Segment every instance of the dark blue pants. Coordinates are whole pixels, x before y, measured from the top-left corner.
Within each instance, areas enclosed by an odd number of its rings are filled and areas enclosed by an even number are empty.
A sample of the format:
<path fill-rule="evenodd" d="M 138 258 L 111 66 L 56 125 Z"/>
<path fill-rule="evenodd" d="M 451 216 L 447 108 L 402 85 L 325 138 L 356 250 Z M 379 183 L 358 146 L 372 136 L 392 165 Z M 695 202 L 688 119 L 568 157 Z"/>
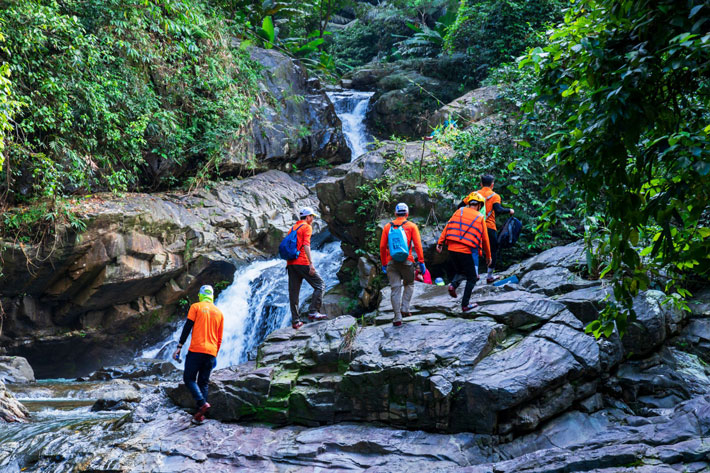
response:
<path fill-rule="evenodd" d="M 209 378 L 212 370 L 216 365 L 216 357 L 203 353 L 198 353 L 189 351 L 185 360 L 185 366 L 183 380 L 187 388 L 196 402 L 198 408 L 207 403 Z"/>

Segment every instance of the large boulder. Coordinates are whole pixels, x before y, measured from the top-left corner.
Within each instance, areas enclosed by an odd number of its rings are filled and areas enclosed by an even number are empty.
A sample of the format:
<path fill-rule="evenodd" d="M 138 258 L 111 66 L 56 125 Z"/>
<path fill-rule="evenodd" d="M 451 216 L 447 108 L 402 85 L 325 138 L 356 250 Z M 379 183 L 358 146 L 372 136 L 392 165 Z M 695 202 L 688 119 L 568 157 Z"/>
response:
<path fill-rule="evenodd" d="M 0 420 L 7 422 L 17 422 L 25 420 L 29 415 L 29 411 L 20 403 L 16 400 L 12 393 L 7 390 L 3 381 L 0 378 Z"/>
<path fill-rule="evenodd" d="M 429 119 L 428 124 L 430 128 L 435 128 L 449 120 L 456 122 L 457 127 L 464 128 L 473 123 L 477 122 L 498 112 L 501 105 L 500 89 L 496 86 L 486 86 L 475 89 L 452 101 L 435 112 Z"/>
<path fill-rule="evenodd" d="M 318 204 L 306 187 L 280 171 L 272 170 L 246 179 L 219 182 L 193 193 L 127 194 L 123 196 L 99 195 L 76 203 L 72 209 L 86 224 L 86 230 L 78 234 L 67 228 L 50 244 L 34 246 L 17 242 L 2 242 L 3 273 L 0 277 L 1 303 L 6 313 L 1 341 L 10 355 L 26 356 L 39 377 L 80 376 L 97 369 L 108 361 L 130 361 L 138 345 L 178 311 L 179 300 L 194 295 L 201 284 L 231 281 L 234 273 L 233 261 L 273 254 L 283 236 L 295 219 L 299 208 Z M 316 223 L 316 232 L 323 228 Z"/>
<path fill-rule="evenodd" d="M 318 79 L 309 77 L 305 68 L 298 62 L 275 50 L 252 47 L 249 51 L 251 58 L 263 67 L 260 83 L 263 99 L 251 111 L 253 118 L 249 125 L 246 136 L 240 136 L 230 145 L 225 158 L 220 164 L 220 171 L 229 174 L 249 172 L 283 167 L 295 164 L 302 168 L 322 163 L 335 164 L 350 161 L 350 152 L 341 128 L 341 124 L 332 105 Z"/>
<path fill-rule="evenodd" d="M 4 381 L 6 383 L 28 383 L 35 382 L 35 378 L 33 369 L 25 358 L 16 356 L 0 356 L 0 381 Z"/>
<path fill-rule="evenodd" d="M 641 293 L 633 300 L 633 309 L 636 315 L 636 319 L 630 323 L 626 332 L 622 339 L 625 350 L 629 356 L 641 357 L 655 351 L 670 336 L 679 332 L 680 326 L 687 314 L 665 301 L 666 297 L 661 291 L 650 290 Z"/>

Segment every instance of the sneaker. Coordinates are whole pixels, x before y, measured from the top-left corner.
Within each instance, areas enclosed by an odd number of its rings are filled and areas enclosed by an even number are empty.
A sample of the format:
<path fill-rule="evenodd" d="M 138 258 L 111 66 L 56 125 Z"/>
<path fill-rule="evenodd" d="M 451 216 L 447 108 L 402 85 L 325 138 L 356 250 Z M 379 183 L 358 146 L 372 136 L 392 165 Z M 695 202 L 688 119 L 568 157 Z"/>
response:
<path fill-rule="evenodd" d="M 393 326 L 398 327 L 402 325 L 402 321 L 394 321 L 393 324 Z"/>
<path fill-rule="evenodd" d="M 448 291 L 451 296 L 451 297 L 456 298 L 457 296 L 456 292 L 456 288 L 453 287 L 453 285 L 449 285 L 448 287 Z"/>
<path fill-rule="evenodd" d="M 191 419 L 191 423 L 195 424 L 196 425 L 200 425 L 204 422 L 205 418 L 204 415 L 198 414 L 197 414 Z"/>
<path fill-rule="evenodd" d="M 402 317 L 404 318 L 413 316 L 412 315 L 412 313 L 410 312 L 402 312 Z"/>
<path fill-rule="evenodd" d="M 205 417 L 205 413 L 208 411 L 211 406 L 209 403 L 205 402 L 198 410 L 194 416 L 193 415 L 193 419 L 197 422 L 201 422 L 203 421 Z"/>
<path fill-rule="evenodd" d="M 301 328 L 304 325 L 303 322 L 300 321 L 292 325 L 292 328 L 297 330 Z"/>
<path fill-rule="evenodd" d="M 310 321 L 316 321 L 323 320 L 327 319 L 328 316 L 325 314 L 320 313 L 316 312 L 316 313 L 309 314 L 308 317 Z"/>
<path fill-rule="evenodd" d="M 496 276 L 488 277 L 486 280 L 487 284 L 491 284 L 499 279 L 499 276 L 495 275 Z"/>
<path fill-rule="evenodd" d="M 462 312 L 468 312 L 478 307 L 478 304 L 476 303 L 470 303 L 470 304 L 464 307 L 462 307 Z"/>

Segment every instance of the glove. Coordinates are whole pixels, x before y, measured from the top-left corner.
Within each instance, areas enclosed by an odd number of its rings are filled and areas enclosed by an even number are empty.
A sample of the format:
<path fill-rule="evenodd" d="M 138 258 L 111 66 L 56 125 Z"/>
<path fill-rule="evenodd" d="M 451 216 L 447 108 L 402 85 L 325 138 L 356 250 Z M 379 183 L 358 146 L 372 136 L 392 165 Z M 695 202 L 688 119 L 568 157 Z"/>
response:
<path fill-rule="evenodd" d="M 383 264 L 382 269 L 383 274 L 387 274 L 387 270 L 386 265 L 385 267 Z"/>
<path fill-rule="evenodd" d="M 422 262 L 421 262 L 417 265 L 419 265 L 419 270 L 422 275 L 424 275 L 426 271 L 426 267 L 424 263 Z"/>

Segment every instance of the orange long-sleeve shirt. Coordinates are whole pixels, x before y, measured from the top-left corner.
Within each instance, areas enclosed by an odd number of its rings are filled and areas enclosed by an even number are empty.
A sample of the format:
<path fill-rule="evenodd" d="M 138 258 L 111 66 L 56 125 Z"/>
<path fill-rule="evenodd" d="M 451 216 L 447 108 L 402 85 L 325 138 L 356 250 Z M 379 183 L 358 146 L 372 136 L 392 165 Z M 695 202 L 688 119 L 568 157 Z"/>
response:
<path fill-rule="evenodd" d="M 408 220 L 403 226 L 410 247 L 412 246 L 417 256 L 418 262 L 423 263 L 424 261 L 423 247 L 422 246 L 420 233 L 416 225 Z M 388 242 L 388 236 L 391 224 L 392 223 L 387 223 L 383 230 L 380 243 L 380 255 L 381 263 L 384 267 L 392 260 L 389 253 Z M 397 217 L 393 222 L 397 225 L 401 225 L 406 219 L 406 217 Z M 413 252 L 410 250 L 408 261 L 414 262 Z"/>
<path fill-rule="evenodd" d="M 187 318 L 193 321 L 192 337 L 189 351 L 197 353 L 205 353 L 216 357 L 222 344 L 223 332 L 223 313 L 213 303 L 205 301 L 193 304 L 190 308 Z"/>
<path fill-rule="evenodd" d="M 485 219 L 485 215 L 478 212 L 473 209 L 464 208 L 466 220 L 471 221 L 475 219 L 476 214 L 480 214 L 480 218 L 473 225 L 478 228 L 481 234 L 482 247 L 477 248 L 480 255 L 481 249 L 485 254 L 487 259 L 491 259 L 491 255 L 490 244 Z M 453 220 L 458 220 L 461 209 L 455 211 L 442 232 L 438 241 L 438 245 L 442 245 L 446 242 L 447 246 L 450 251 L 471 254 L 474 247 L 464 244 L 460 241 L 446 240 L 447 232 Z"/>

